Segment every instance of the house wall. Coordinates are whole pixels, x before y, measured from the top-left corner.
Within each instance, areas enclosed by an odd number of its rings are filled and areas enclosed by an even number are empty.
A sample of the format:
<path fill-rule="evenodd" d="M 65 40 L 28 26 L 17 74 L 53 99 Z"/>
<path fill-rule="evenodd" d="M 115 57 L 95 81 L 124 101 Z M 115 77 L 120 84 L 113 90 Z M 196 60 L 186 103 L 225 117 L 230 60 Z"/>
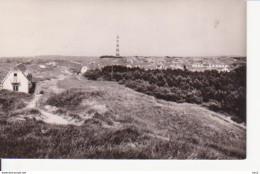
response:
<path fill-rule="evenodd" d="M 14 79 L 14 73 L 17 73 L 17 81 L 20 82 L 18 89 L 18 93 L 19 92 L 29 93 L 29 82 L 28 80 L 22 72 L 18 70 L 12 70 L 11 73 L 10 72 L 8 76 L 3 83 L 3 87 L 1 88 L 13 91 L 13 87 L 12 82 Z"/>

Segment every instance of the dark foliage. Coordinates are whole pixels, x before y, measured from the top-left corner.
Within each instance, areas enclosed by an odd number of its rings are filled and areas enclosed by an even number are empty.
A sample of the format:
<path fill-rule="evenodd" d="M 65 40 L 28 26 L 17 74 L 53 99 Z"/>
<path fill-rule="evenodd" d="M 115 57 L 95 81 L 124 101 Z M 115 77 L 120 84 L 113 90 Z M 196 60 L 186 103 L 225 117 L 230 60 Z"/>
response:
<path fill-rule="evenodd" d="M 200 104 L 207 107 L 212 110 L 220 112 L 224 112 L 234 116 L 235 121 L 246 121 L 246 66 L 242 66 L 230 72 L 219 72 L 215 70 L 207 70 L 203 72 L 194 72 L 186 70 L 171 70 L 173 69 L 160 70 L 156 69 L 152 70 L 145 70 L 137 67 L 135 68 L 130 68 L 123 66 L 107 66 L 99 70 L 92 70 L 87 72 L 85 76 L 92 80 L 99 80 L 116 81 L 139 92 L 154 96 L 157 98 L 181 103 L 186 102 Z"/>
<path fill-rule="evenodd" d="M 119 56 L 107 55 L 102 55 L 104 56 L 100 56 L 100 58 L 123 58 Z"/>
<path fill-rule="evenodd" d="M 16 110 L 16 109 L 20 109 L 24 107 L 25 105 L 24 101 L 21 99 L 28 100 L 32 97 L 29 95 L 24 93 L 14 92 L 6 90 L 1 90 L 0 93 L 0 112 L 4 112 L 5 114 L 5 115 L 10 113 Z"/>
<path fill-rule="evenodd" d="M 36 82 L 32 82 L 32 85 L 30 89 L 29 88 L 29 93 L 32 94 L 35 92 L 36 84 Z"/>

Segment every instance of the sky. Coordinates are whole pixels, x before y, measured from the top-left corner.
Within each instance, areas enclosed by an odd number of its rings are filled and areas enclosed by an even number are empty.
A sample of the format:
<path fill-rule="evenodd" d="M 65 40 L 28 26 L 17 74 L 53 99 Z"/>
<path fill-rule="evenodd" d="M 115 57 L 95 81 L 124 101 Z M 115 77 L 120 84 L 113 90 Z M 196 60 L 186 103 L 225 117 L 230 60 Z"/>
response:
<path fill-rule="evenodd" d="M 11 0 L 0 0 L 0 57 L 23 56 L 52 55 L 87 56 L 115 55 L 116 48 L 116 35 L 118 34 L 120 38 L 120 54 L 123 56 L 228 56 L 246 56 L 246 4 L 245 0 Z"/>

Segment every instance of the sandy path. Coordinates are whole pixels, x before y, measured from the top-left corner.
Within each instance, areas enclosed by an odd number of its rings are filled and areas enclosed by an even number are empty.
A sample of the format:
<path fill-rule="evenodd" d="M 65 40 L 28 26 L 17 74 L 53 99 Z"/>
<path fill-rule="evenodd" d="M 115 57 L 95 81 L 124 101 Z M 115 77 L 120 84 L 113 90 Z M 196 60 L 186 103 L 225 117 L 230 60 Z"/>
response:
<path fill-rule="evenodd" d="M 69 121 L 63 118 L 59 115 L 51 113 L 52 112 L 45 111 L 41 109 L 39 111 L 43 117 L 44 117 L 42 121 L 43 121 L 47 123 L 56 124 L 64 125 L 71 124 Z"/>
<path fill-rule="evenodd" d="M 40 112 L 41 116 L 38 116 L 36 117 L 44 122 L 53 124 L 66 125 L 70 124 L 79 125 L 79 123 L 77 123 L 73 120 L 69 120 L 64 118 L 65 116 L 60 115 L 52 113 L 50 110 L 41 108 L 39 102 L 45 94 L 40 94 L 40 92 L 43 88 L 47 86 L 48 88 L 48 92 L 52 91 L 52 92 L 56 93 L 61 91 L 60 90 L 58 87 L 58 82 L 63 80 L 67 77 L 66 76 L 62 74 L 63 75 L 58 75 L 57 78 L 52 78 L 54 79 L 42 81 L 37 83 L 34 96 L 33 98 L 27 105 L 24 109 L 36 109 Z M 72 73 L 68 71 L 69 70 L 65 67 L 61 67 L 62 72 L 68 75 L 72 75 Z"/>
<path fill-rule="evenodd" d="M 32 101 L 28 103 L 28 106 L 27 104 L 26 109 L 32 109 L 37 107 L 39 99 L 40 99 L 42 95 L 41 94 L 38 94 L 34 95 L 34 97 Z"/>

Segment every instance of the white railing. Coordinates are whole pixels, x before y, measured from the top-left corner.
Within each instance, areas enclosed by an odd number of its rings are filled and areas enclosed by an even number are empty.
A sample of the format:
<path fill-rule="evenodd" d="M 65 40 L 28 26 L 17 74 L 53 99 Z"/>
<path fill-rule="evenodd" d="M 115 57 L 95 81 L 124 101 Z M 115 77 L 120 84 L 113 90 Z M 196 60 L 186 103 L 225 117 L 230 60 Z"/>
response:
<path fill-rule="evenodd" d="M 13 79 L 9 81 L 12 83 L 20 83 L 20 80 L 16 79 L 18 78 L 13 78 Z"/>

